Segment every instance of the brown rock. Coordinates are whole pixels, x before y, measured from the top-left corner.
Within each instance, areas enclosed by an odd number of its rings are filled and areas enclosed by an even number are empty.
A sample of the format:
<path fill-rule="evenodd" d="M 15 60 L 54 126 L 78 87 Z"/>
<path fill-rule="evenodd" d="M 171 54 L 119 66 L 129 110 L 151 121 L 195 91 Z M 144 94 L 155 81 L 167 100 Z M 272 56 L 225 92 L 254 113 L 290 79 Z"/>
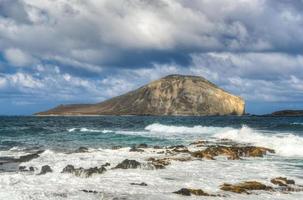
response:
<path fill-rule="evenodd" d="M 166 166 L 171 164 L 170 159 L 166 158 L 150 158 L 146 160 L 148 161 L 157 169 L 164 169 L 165 167 Z"/>
<path fill-rule="evenodd" d="M 220 189 L 226 191 L 237 193 L 243 193 L 250 194 L 250 191 L 255 190 L 264 190 L 268 191 L 273 189 L 271 188 L 273 187 L 267 186 L 259 182 L 255 181 L 246 181 L 246 182 L 235 184 L 229 184 L 225 183 L 222 185 L 221 185 Z"/>
<path fill-rule="evenodd" d="M 229 160 L 230 159 L 233 160 L 240 159 L 240 157 L 261 157 L 266 154 L 268 153 L 266 152 L 274 153 L 274 150 L 262 147 L 248 146 L 244 147 L 230 146 L 232 147 L 224 146 L 211 146 L 213 147 L 209 147 L 204 150 L 200 151 L 192 152 L 191 155 L 198 158 L 212 159 L 213 161 L 214 157 L 222 155 L 223 156 L 227 156 Z"/>
<path fill-rule="evenodd" d="M 196 195 L 197 196 L 215 196 L 217 195 L 212 195 L 207 193 L 200 189 L 195 189 L 183 188 L 175 192 L 172 193 L 183 195 L 186 196 Z"/>
<path fill-rule="evenodd" d="M 278 178 L 271 179 L 271 183 L 275 184 L 276 185 L 282 186 L 286 186 L 290 184 L 294 185 L 295 183 L 295 181 L 290 179 L 288 179 L 284 177 L 276 177 Z"/>

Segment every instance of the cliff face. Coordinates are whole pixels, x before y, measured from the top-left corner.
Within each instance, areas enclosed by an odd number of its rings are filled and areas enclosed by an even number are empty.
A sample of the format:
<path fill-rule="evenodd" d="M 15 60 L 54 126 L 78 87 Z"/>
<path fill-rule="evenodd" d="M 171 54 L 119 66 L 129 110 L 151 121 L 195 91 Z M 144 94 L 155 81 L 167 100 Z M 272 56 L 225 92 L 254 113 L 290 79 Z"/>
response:
<path fill-rule="evenodd" d="M 81 105 L 70 105 L 60 106 L 45 112 L 37 113 L 37 115 L 192 115 L 196 116 L 205 115 L 242 115 L 245 111 L 245 103 L 242 98 L 235 96 L 224 91 L 202 77 L 193 76 L 171 75 L 145 85 L 138 89 L 122 95 L 97 104 Z"/>

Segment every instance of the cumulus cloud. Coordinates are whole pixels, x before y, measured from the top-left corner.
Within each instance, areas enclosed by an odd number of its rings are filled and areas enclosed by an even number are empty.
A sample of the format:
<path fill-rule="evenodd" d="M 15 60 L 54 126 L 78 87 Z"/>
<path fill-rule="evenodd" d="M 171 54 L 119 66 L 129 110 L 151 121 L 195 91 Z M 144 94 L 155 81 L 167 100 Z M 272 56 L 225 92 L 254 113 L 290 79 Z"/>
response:
<path fill-rule="evenodd" d="M 35 61 L 35 59 L 30 55 L 23 51 L 19 49 L 14 48 L 10 48 L 5 50 L 4 53 L 6 59 L 11 65 L 19 67 L 32 65 Z"/>
<path fill-rule="evenodd" d="M 89 0 L 83 1 L 67 0 L 15 0 L 0 0 L 0 90 L 8 95 L 34 96 L 40 99 L 46 94 L 55 94 L 68 101 L 81 101 L 79 93 L 86 95 L 88 101 L 95 102 L 133 89 L 151 80 L 173 73 L 192 74 L 204 76 L 225 89 L 242 96 L 251 101 L 265 101 L 269 102 L 298 101 L 302 98 L 303 62 L 303 12 L 303 2 L 299 0 L 288 1 L 278 0 L 243 0 L 239 1 L 219 0 L 215 1 L 205 0 L 194 0 L 190 1 L 180 0 Z"/>

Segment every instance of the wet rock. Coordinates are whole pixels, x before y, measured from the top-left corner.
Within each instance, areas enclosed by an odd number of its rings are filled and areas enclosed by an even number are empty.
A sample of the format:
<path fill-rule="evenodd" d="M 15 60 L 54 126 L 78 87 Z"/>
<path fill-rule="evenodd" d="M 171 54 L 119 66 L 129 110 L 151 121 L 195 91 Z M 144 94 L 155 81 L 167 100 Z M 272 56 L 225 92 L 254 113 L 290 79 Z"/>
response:
<path fill-rule="evenodd" d="M 146 160 L 149 161 L 152 166 L 156 169 L 164 169 L 165 167 L 166 166 L 171 164 L 170 159 L 166 158 L 150 158 Z"/>
<path fill-rule="evenodd" d="M 82 192 L 89 193 L 97 194 L 100 193 L 100 192 L 92 190 L 87 190 L 83 189 L 85 190 L 81 190 Z"/>
<path fill-rule="evenodd" d="M 88 152 L 88 148 L 84 147 L 80 147 L 74 152 L 77 153 L 87 153 Z"/>
<path fill-rule="evenodd" d="M 136 147 L 139 148 L 148 148 L 148 145 L 144 143 L 140 144 Z"/>
<path fill-rule="evenodd" d="M 246 181 L 246 182 L 235 184 L 229 184 L 225 183 L 222 185 L 221 185 L 220 189 L 226 191 L 237 193 L 241 193 L 250 194 L 250 191 L 256 190 L 260 190 L 271 191 L 273 190 L 273 188 L 269 186 L 266 186 L 266 185 L 256 181 Z"/>
<path fill-rule="evenodd" d="M 45 165 L 43 166 L 42 167 L 40 173 L 37 175 L 43 175 L 47 173 L 51 173 L 53 171 L 49 165 Z"/>
<path fill-rule="evenodd" d="M 295 181 L 290 179 L 288 179 L 284 177 L 279 177 L 271 179 L 271 183 L 275 184 L 276 185 L 282 186 L 286 186 L 290 184 L 293 185 L 295 184 Z"/>
<path fill-rule="evenodd" d="M 187 147 L 176 147 L 171 150 L 172 151 L 178 153 L 189 153 L 189 151 Z"/>
<path fill-rule="evenodd" d="M 113 146 L 112 149 L 113 150 L 121 149 L 123 147 L 121 146 Z"/>
<path fill-rule="evenodd" d="M 19 171 L 27 171 L 26 168 L 26 166 L 19 166 Z"/>
<path fill-rule="evenodd" d="M 175 192 L 172 193 L 179 194 L 185 196 L 189 196 L 193 195 L 200 196 L 215 196 L 217 195 L 212 195 L 207 193 L 200 189 L 193 189 L 183 188 Z"/>
<path fill-rule="evenodd" d="M 106 167 L 110 166 L 110 163 L 106 162 L 108 163 L 106 163 L 103 165 L 101 166 Z"/>
<path fill-rule="evenodd" d="M 285 193 L 294 192 L 302 192 L 303 190 L 303 186 L 297 185 L 296 185 L 294 180 L 288 179 L 284 177 L 278 177 L 271 179 L 271 183 L 280 187 L 276 188 L 275 189 L 275 190 L 281 192 Z"/>
<path fill-rule="evenodd" d="M 133 152 L 145 152 L 143 151 L 145 150 L 141 149 L 138 148 L 134 146 L 128 151 Z"/>
<path fill-rule="evenodd" d="M 15 162 L 27 162 L 34 159 L 39 157 L 41 155 L 38 155 L 44 152 L 44 150 L 40 150 L 42 151 L 38 151 L 35 153 L 22 156 L 19 157 L 19 158 L 12 160 Z"/>
<path fill-rule="evenodd" d="M 148 186 L 146 183 L 142 182 L 143 183 L 130 183 L 130 185 L 144 186 Z"/>
<path fill-rule="evenodd" d="M 31 168 L 30 166 L 28 170 L 26 167 L 27 166 L 19 166 L 19 171 L 24 172 L 31 171 L 31 172 L 35 171 L 34 167 L 31 166 Z"/>
<path fill-rule="evenodd" d="M 109 166 L 107 164 L 103 165 L 100 168 L 96 167 L 85 169 L 81 167 L 80 168 L 76 168 L 72 165 L 68 165 L 63 169 L 61 173 L 71 173 L 77 176 L 82 177 L 86 177 L 86 178 L 90 177 L 95 174 L 101 174 L 107 171 L 105 167 L 105 166 Z"/>
<path fill-rule="evenodd" d="M 156 149 L 162 149 L 162 147 L 157 145 L 152 148 Z"/>
<path fill-rule="evenodd" d="M 241 147 L 239 146 L 229 146 L 231 147 L 225 146 L 212 146 L 205 149 L 205 150 L 193 152 L 191 154 L 192 156 L 200 158 L 210 159 L 214 160 L 215 158 L 214 157 L 222 155 L 223 156 L 227 156 L 227 158 L 231 160 L 236 160 L 241 158 L 239 157 L 262 157 L 268 153 L 268 152 L 272 153 L 276 152 L 274 150 L 262 147 L 248 146 Z"/>
<path fill-rule="evenodd" d="M 141 163 L 135 160 L 129 160 L 127 159 L 123 161 L 116 166 L 115 169 L 132 169 L 139 168 L 141 167 Z"/>
<path fill-rule="evenodd" d="M 200 140 L 190 143 L 190 145 L 203 146 L 207 144 L 208 142 L 204 140 Z"/>

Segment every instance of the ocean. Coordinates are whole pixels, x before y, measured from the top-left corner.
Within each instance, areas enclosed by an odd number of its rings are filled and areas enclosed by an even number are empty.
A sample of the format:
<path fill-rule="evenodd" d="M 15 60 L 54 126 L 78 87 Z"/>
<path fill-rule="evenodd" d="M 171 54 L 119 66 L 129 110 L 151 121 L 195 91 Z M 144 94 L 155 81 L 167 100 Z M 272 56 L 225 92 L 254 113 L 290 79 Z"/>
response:
<path fill-rule="evenodd" d="M 276 188 L 269 180 L 276 177 L 286 177 L 295 181 L 297 185 L 303 185 L 303 117 L 295 117 L 227 116 L 201 117 L 164 117 L 142 116 L 107 116 L 85 117 L 27 117 L 23 116 L 7 117 L 2 116 L 0 120 L 0 199 L 12 200 L 69 199 L 158 199 L 246 199 L 270 199 L 281 200 L 292 199 L 303 200 L 303 192 L 259 191 L 253 191 L 251 195 L 234 193 L 220 190 L 220 186 L 225 183 L 235 184 L 245 181 L 257 181 Z M 221 155 L 214 160 L 192 158 L 187 161 L 173 160 L 163 169 L 155 169 L 148 167 L 148 158 L 183 156 L 183 154 L 173 155 L 166 152 L 170 146 L 184 145 L 191 151 L 196 151 L 198 147 L 190 144 L 199 140 L 205 140 L 212 144 L 223 144 L 223 141 L 240 145 L 253 145 L 273 149 L 276 153 L 269 153 L 263 157 L 245 157 L 235 160 L 230 160 Z M 109 163 L 104 173 L 86 177 L 80 176 L 70 173 L 60 173 L 68 165 L 86 169 L 100 166 Z M 212 194 L 221 194 L 217 197 L 184 196 L 172 193 L 182 188 L 191 188 L 200 189 Z M 141 167 L 134 169 L 115 169 L 115 167 L 125 159 L 134 160 L 143 163 Z M 39 155 L 31 159 L 19 161 L 20 156 L 38 153 Z M 41 168 L 46 164 L 53 171 L 39 176 Z M 143 143 L 141 151 L 130 151 L 131 148 Z M 76 152 L 81 147 L 88 148 L 83 152 Z M 143 182 L 147 185 L 136 185 Z M 28 170 L 31 166 L 33 170 Z"/>

